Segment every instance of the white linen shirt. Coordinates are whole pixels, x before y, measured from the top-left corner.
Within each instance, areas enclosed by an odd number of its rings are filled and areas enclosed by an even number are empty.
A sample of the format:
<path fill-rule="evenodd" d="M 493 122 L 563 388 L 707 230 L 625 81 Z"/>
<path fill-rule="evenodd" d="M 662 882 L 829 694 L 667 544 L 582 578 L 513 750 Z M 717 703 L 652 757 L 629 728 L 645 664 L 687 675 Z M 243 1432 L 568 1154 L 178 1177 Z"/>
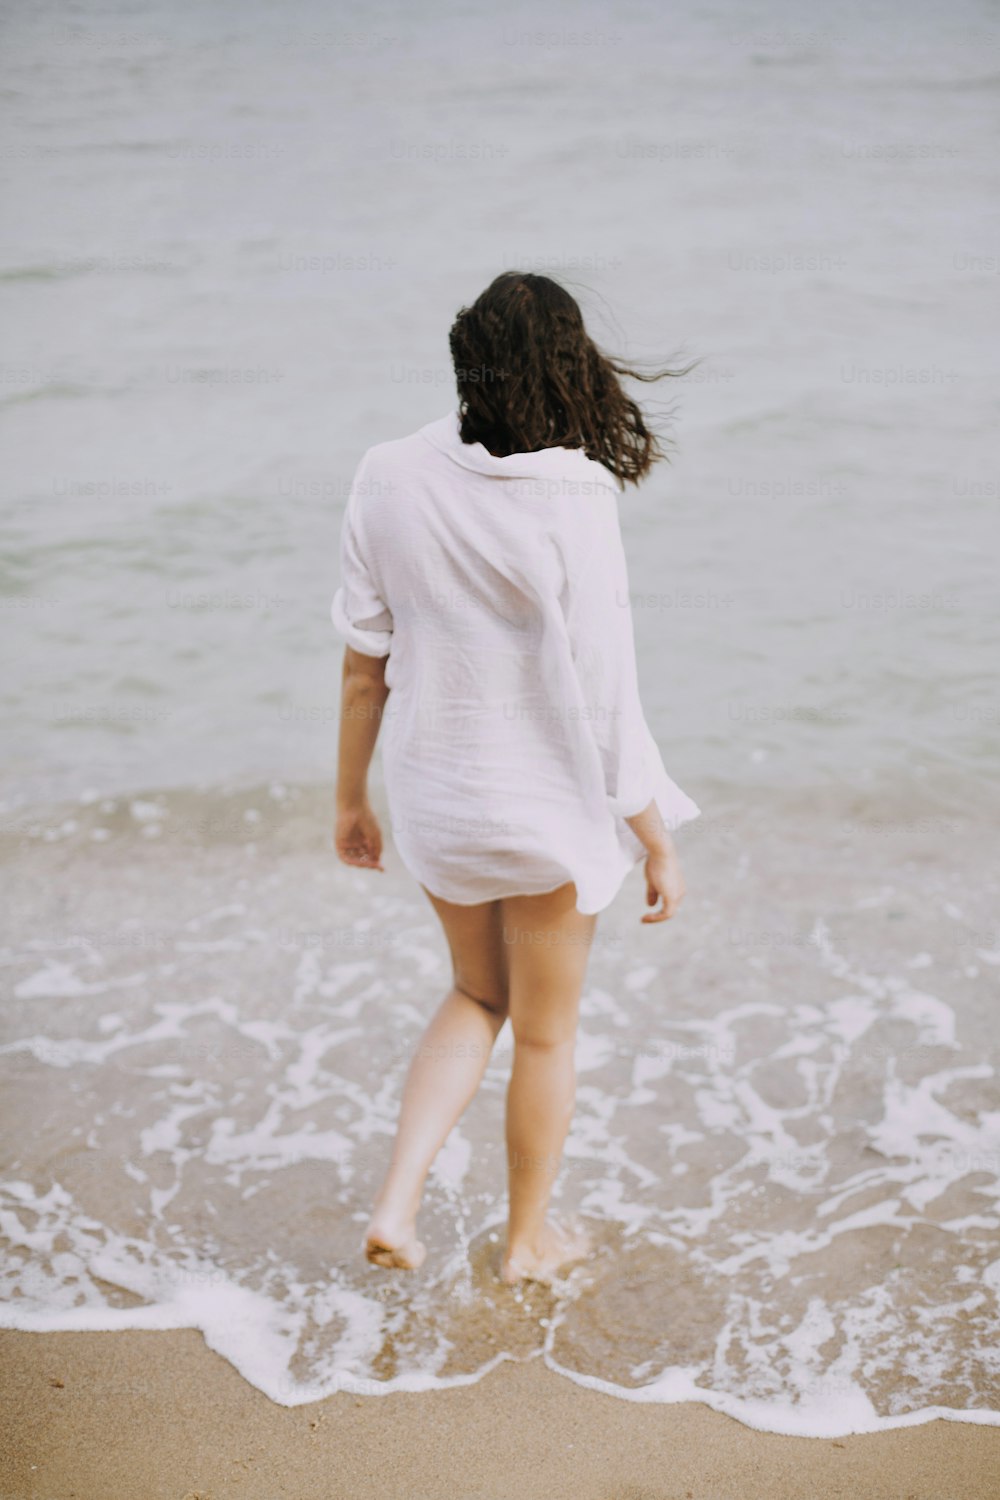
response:
<path fill-rule="evenodd" d="M 640 704 L 626 560 L 619 525 L 616 476 L 579 450 L 556 447 L 495 458 L 481 443 L 462 443 L 457 410 L 406 437 L 370 447 L 358 465 L 343 517 L 340 556 L 341 580 L 332 601 L 332 623 L 350 646 L 364 655 L 387 657 L 385 680 L 390 692 L 382 717 L 382 762 L 393 838 L 403 864 L 432 894 L 463 906 L 516 894 L 538 894 L 573 880 L 581 914 L 604 910 L 646 850 L 625 819 L 654 802 L 671 830 L 698 816 L 700 809 L 668 776 Z"/>

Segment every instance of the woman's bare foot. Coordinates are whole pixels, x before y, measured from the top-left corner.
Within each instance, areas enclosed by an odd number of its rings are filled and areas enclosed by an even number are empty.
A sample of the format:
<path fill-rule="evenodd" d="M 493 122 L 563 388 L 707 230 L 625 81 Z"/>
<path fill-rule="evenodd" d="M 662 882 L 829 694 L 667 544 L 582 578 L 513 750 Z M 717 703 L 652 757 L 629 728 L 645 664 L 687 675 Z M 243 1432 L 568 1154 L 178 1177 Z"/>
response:
<path fill-rule="evenodd" d="M 381 1267 L 416 1270 L 422 1264 L 426 1254 L 425 1246 L 416 1238 L 415 1223 L 398 1223 L 383 1215 L 375 1214 L 369 1226 L 364 1245 L 366 1260 Z"/>
<path fill-rule="evenodd" d="M 524 1279 L 545 1282 L 562 1266 L 585 1257 L 589 1252 L 592 1242 L 586 1231 L 577 1223 L 564 1225 L 546 1220 L 536 1245 L 508 1245 L 502 1260 L 501 1279 L 510 1285 Z"/>

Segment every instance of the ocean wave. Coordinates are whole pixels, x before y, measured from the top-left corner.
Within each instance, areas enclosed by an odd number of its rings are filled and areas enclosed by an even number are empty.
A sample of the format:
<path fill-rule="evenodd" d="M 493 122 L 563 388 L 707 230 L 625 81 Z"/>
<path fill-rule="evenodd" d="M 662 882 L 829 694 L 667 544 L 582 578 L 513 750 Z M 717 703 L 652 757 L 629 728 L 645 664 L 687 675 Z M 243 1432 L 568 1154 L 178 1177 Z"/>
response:
<path fill-rule="evenodd" d="M 597 928 L 577 1040 L 577 1105 L 555 1201 L 592 1228 L 593 1253 L 550 1286 L 505 1287 L 496 1274 L 504 1224 L 505 1159 L 500 1121 L 512 1048 L 501 1031 L 477 1099 L 455 1127 L 432 1170 L 422 1213 L 426 1268 L 402 1279 L 365 1264 L 359 1247 L 414 1045 L 448 982 L 448 958 L 432 912 L 391 858 L 383 875 L 347 869 L 331 856 L 322 792 L 272 784 L 237 794 L 153 793 L 22 813 L 4 841 L 18 873 L 4 960 L 13 988 L 0 1055 L 5 1095 L 20 1121 L 18 1154 L 0 1185 L 5 1326 L 32 1329 L 192 1328 L 270 1399 L 292 1407 L 340 1390 L 370 1393 L 437 1388 L 477 1380 L 503 1359 L 541 1358 L 563 1376 L 629 1401 L 700 1401 L 763 1430 L 829 1437 L 945 1419 L 998 1424 L 995 1348 L 1000 1140 L 995 1109 L 996 1065 L 980 1029 L 1000 961 L 1000 939 L 987 881 L 991 839 L 940 803 L 866 794 L 703 800 L 706 828 L 684 840 L 692 907 L 658 944 L 639 926 L 640 892 L 629 884 Z M 967 878 L 959 891 L 942 860 L 918 855 L 961 845 Z"/>

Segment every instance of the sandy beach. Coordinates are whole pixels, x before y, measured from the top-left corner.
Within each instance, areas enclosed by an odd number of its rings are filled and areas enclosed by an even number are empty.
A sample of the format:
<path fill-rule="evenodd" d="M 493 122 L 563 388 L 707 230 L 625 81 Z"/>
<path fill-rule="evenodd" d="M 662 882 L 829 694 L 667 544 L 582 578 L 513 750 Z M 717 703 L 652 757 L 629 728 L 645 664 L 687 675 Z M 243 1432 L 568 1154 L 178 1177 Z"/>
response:
<path fill-rule="evenodd" d="M 999 1494 L 1000 1428 L 936 1420 L 917 1427 L 835 1440 L 793 1438 L 756 1431 L 698 1404 L 640 1406 L 581 1388 L 532 1361 L 503 1364 L 476 1384 L 445 1390 L 364 1398 L 345 1394 L 296 1408 L 279 1407 L 254 1390 L 194 1332 L 58 1333 L 42 1334 L 0 1332 L 0 1359 L 6 1371 L 0 1450 L 0 1495 L 5 1500 L 245 1500 L 370 1500 L 693 1500 L 819 1500 L 846 1495 L 871 1500 L 986 1500 Z"/>

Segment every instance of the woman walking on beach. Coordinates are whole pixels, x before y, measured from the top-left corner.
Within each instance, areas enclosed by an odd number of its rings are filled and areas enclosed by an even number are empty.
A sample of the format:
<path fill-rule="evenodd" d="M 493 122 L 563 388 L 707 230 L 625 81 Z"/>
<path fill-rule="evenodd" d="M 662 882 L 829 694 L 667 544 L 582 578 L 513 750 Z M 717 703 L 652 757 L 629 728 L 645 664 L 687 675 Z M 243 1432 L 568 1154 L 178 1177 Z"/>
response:
<path fill-rule="evenodd" d="M 606 358 L 590 340 L 575 298 L 549 277 L 507 271 L 457 316 L 449 336 L 459 395 L 458 409 L 404 438 L 370 447 L 359 464 L 342 523 L 340 585 L 332 602 L 333 622 L 345 640 L 334 844 L 344 863 L 381 870 L 382 835 L 367 798 L 366 776 L 382 719 L 385 788 L 396 849 L 440 918 L 452 957 L 452 986 L 420 1040 L 407 1077 L 391 1161 L 364 1239 L 368 1260 L 387 1267 L 417 1268 L 425 1258 L 415 1221 L 430 1164 L 480 1084 L 495 1038 L 509 1016 L 515 1041 L 506 1115 L 509 1200 L 508 1234 L 500 1269 L 503 1280 L 544 1279 L 589 1250 L 587 1233 L 546 1217 L 575 1102 L 575 1039 L 581 992 L 597 919 L 638 859 L 645 859 L 647 923 L 663 921 L 676 912 L 685 888 L 670 830 L 699 815 L 696 804 L 668 777 L 639 699 L 627 570 L 616 503 L 625 482 L 637 483 L 663 454 L 617 377 L 636 373 Z"/>

